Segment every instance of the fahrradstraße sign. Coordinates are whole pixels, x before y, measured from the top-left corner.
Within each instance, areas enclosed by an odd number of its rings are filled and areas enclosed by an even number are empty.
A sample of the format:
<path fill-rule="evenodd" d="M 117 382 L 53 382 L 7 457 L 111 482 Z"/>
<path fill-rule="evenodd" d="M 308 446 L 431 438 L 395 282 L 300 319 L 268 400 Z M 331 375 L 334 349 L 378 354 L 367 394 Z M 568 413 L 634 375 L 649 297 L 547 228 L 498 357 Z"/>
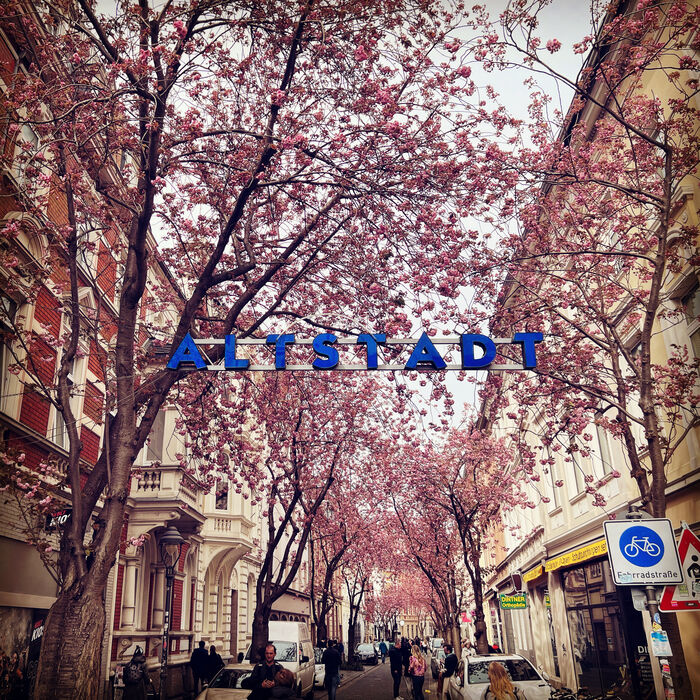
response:
<path fill-rule="evenodd" d="M 617 585 L 628 586 L 663 585 L 683 582 L 681 564 L 671 521 L 667 519 L 645 519 L 643 520 L 612 520 L 604 522 L 604 528 L 613 580 Z"/>

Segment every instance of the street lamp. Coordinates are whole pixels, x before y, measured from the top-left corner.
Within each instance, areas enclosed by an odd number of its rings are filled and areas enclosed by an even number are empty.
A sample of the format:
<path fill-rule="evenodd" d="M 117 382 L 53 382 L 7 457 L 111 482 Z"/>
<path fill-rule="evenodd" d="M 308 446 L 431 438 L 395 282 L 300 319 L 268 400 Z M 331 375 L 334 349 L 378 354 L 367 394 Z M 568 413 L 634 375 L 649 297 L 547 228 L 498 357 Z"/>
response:
<path fill-rule="evenodd" d="M 169 646 L 169 632 L 171 609 L 172 605 L 171 601 L 175 567 L 180 559 L 183 545 L 185 541 L 177 529 L 170 525 L 160 539 L 160 551 L 162 563 L 165 567 L 166 577 L 166 595 L 163 626 L 160 677 L 160 700 L 166 700 L 167 672 L 167 665 Z"/>

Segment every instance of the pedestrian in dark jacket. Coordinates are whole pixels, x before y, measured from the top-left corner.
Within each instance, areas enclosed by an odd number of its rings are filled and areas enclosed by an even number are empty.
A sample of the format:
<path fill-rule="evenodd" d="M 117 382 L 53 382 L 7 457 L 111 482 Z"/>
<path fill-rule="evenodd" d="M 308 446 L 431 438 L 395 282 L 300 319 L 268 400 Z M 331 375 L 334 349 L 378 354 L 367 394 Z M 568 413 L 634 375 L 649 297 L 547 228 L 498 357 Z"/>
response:
<path fill-rule="evenodd" d="M 402 662 L 404 670 L 404 675 L 406 676 L 410 675 L 408 670 L 410 661 L 411 653 L 411 646 L 406 638 L 402 638 L 401 642 Z"/>
<path fill-rule="evenodd" d="M 207 680 L 210 682 L 220 669 L 224 667 L 224 663 L 222 658 L 216 651 L 216 647 L 212 644 L 209 650 L 209 656 L 207 660 Z"/>
<path fill-rule="evenodd" d="M 147 672 L 145 668 L 146 658 L 142 650 L 138 645 L 131 660 L 124 668 L 123 675 L 124 685 L 123 700 L 146 700 Z"/>
<path fill-rule="evenodd" d="M 200 641 L 197 649 L 194 650 L 191 656 L 190 663 L 193 675 L 194 683 L 194 690 L 195 694 L 200 693 L 200 680 L 202 687 L 208 680 L 208 655 L 206 650 L 204 641 Z"/>
<path fill-rule="evenodd" d="M 443 645 L 445 656 L 443 677 L 449 677 L 453 675 L 458 665 L 459 660 L 456 654 L 454 654 L 452 645 L 448 644 Z"/>
<path fill-rule="evenodd" d="M 394 700 L 400 700 L 399 691 L 402 674 L 403 662 L 403 655 L 401 645 L 401 640 L 397 639 L 394 646 L 389 651 L 390 669 L 393 680 L 393 694 Z"/>
<path fill-rule="evenodd" d="M 271 697 L 271 693 L 272 689 L 275 685 L 275 678 L 278 672 L 284 669 L 280 664 L 275 661 L 276 649 L 273 644 L 267 644 L 264 650 L 264 661 L 255 666 L 250 676 L 244 679 L 241 683 L 241 687 L 253 690 L 248 697 L 248 700 L 265 700 Z"/>
<path fill-rule="evenodd" d="M 323 653 L 321 661 L 325 668 L 324 685 L 328 693 L 328 700 L 335 700 L 336 696 L 337 688 L 340 682 L 340 668 L 342 661 L 340 654 L 334 641 L 330 640 L 328 647 Z"/>

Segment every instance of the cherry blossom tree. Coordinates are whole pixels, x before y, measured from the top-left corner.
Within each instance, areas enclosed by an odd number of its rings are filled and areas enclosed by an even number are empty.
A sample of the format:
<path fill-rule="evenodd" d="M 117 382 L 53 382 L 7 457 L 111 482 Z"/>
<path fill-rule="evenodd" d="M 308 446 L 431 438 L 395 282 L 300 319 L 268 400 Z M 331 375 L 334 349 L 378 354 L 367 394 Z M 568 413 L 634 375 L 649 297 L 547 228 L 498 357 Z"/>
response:
<path fill-rule="evenodd" d="M 449 31 L 461 21 L 444 3 L 372 2 L 218 2 L 116 3 L 105 16 L 88 0 L 25 3 L 18 0 L 3 6 L 3 26 L 26 66 L 9 77 L 6 95 L 20 154 L 3 154 L 6 166 L 22 168 L 20 202 L 25 216 L 5 224 L 4 235 L 18 238 L 36 220 L 49 245 L 27 291 L 27 275 L 3 252 L 17 286 L 31 303 L 48 287 L 65 319 L 64 331 L 49 328 L 41 338 L 29 338 L 20 318 L 7 318 L 22 349 L 14 358 L 32 386 L 63 415 L 69 440 L 68 490 L 73 512 L 60 546 L 61 591 L 47 618 L 35 697 L 95 697 L 104 617 L 103 593 L 120 541 L 133 464 L 160 410 L 185 372 L 164 369 L 157 347 L 172 352 L 188 334 L 250 336 L 308 328 L 356 332 L 375 328 L 390 334 L 405 332 L 424 318 L 444 320 L 467 321 L 469 313 L 455 303 L 459 276 L 467 269 L 465 250 L 475 237 L 460 223 L 468 216 L 478 217 L 514 178 L 487 157 L 487 139 L 506 126 L 480 108 L 468 70 L 455 59 L 461 43 Z M 104 451 L 88 474 L 81 471 L 81 438 L 71 406 L 70 370 L 83 341 L 88 342 L 105 373 L 107 426 Z M 84 272 L 81 255 L 102 255 L 117 271 L 112 291 L 114 303 L 85 313 L 80 300 L 86 286 L 102 299 L 104 279 Z M 94 540 L 92 567 L 86 568 L 84 535 L 97 504 L 102 504 L 100 528 Z M 44 343 L 60 352 L 53 377 L 35 359 Z M 23 136 L 25 126 L 39 136 L 36 142 Z M 174 325 L 165 311 L 174 309 L 180 318 Z"/>
<path fill-rule="evenodd" d="M 457 568 L 456 556 L 460 558 L 467 575 L 475 607 L 475 643 L 479 653 L 487 653 L 486 625 L 483 608 L 483 583 L 489 567 L 482 559 L 484 547 L 507 509 L 530 506 L 519 487 L 517 473 L 503 469 L 513 458 L 503 440 L 496 439 L 475 425 L 464 429 L 451 429 L 440 446 L 427 445 L 418 459 L 414 458 L 404 472 L 405 487 L 404 504 L 412 499 L 414 504 L 411 511 L 404 509 L 400 517 L 404 533 L 423 533 L 439 522 L 443 531 L 440 535 L 435 534 L 428 550 L 416 536 L 411 538 L 411 550 L 417 563 L 432 583 L 434 578 L 439 581 L 438 571 L 430 574 L 428 555 L 433 553 L 432 566 L 442 564 L 448 591 L 456 591 L 455 572 Z M 459 648 L 460 613 L 462 599 L 457 606 L 456 593 L 451 593 L 452 599 L 443 604 L 449 615 L 451 634 L 455 648 Z M 453 558 L 449 562 L 439 553 L 438 546 L 444 547 L 449 541 Z M 426 514 L 423 521 L 419 513 Z"/>
<path fill-rule="evenodd" d="M 453 523 L 440 511 L 428 507 L 422 492 L 407 488 L 391 495 L 397 520 L 397 529 L 401 532 L 402 556 L 414 566 L 429 582 L 437 598 L 436 615 L 437 627 L 445 631 L 445 636 L 451 640 L 456 649 L 460 645 L 458 616 L 460 608 L 462 593 L 459 574 L 459 560 L 461 553 Z M 415 483 L 407 479 L 405 483 Z"/>
<path fill-rule="evenodd" d="M 526 473 L 551 468 L 556 450 L 575 464 L 593 453 L 597 428 L 621 443 L 627 470 L 638 486 L 642 507 L 657 518 L 666 515 L 666 489 L 675 454 L 698 425 L 698 358 L 684 329 L 694 319 L 692 295 L 697 288 L 697 222 L 686 205 L 696 195 L 699 152 L 697 28 L 700 17 L 697 5 L 675 2 L 621 4 L 592 9 L 593 31 L 573 49 L 588 56 L 577 77 L 570 79 L 558 71 L 553 60 L 562 43 L 538 32 L 538 15 L 544 3 L 512 3 L 491 32 L 492 42 L 484 43 L 483 56 L 489 68 L 511 69 L 517 65 L 528 73 L 532 94 L 529 130 L 520 147 L 502 158 L 518 171 L 522 185 L 517 194 L 519 223 L 506 232 L 490 260 L 481 260 L 489 296 L 499 299 L 491 327 L 498 332 L 527 325 L 548 333 L 534 373 L 490 380 L 484 397 L 494 414 L 507 411 Z M 575 94 L 569 111 L 558 112 L 537 82 L 542 75 L 554 78 Z M 683 661 L 674 618 L 663 621 L 674 638 L 673 677 L 680 677 Z M 586 489 L 599 507 L 606 504 L 596 485 L 601 475 L 585 474 Z M 618 478 L 623 466 L 607 464 L 605 471 Z"/>
<path fill-rule="evenodd" d="M 325 502 L 313 522 L 309 552 L 311 576 L 309 586 L 312 615 L 316 630 L 317 645 L 328 639 L 327 616 L 335 602 L 340 598 L 339 575 L 344 563 L 351 559 L 355 548 L 372 548 L 372 530 L 368 523 L 381 495 L 372 489 L 372 482 L 363 478 L 361 467 L 357 473 L 351 473 L 337 479 Z"/>

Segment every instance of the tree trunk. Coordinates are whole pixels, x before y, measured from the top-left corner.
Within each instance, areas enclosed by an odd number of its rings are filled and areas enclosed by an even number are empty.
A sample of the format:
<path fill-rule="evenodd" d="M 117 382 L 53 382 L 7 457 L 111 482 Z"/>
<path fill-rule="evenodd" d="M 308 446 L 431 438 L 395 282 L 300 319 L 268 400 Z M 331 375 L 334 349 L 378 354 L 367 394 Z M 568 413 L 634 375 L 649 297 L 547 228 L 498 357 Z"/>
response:
<path fill-rule="evenodd" d="M 316 645 L 320 647 L 324 645 L 324 643 L 328 641 L 328 634 L 326 620 L 326 615 L 319 617 L 316 624 Z"/>
<path fill-rule="evenodd" d="M 251 655 L 251 663 L 261 662 L 264 658 L 264 645 L 269 641 L 269 610 L 264 610 L 262 606 L 258 605 L 254 612 L 252 628 Z"/>
<path fill-rule="evenodd" d="M 348 662 L 354 660 L 356 643 L 355 636 L 355 624 L 351 621 L 349 621 L 348 626 L 348 633 L 347 656 Z"/>
<path fill-rule="evenodd" d="M 101 648 L 105 623 L 105 611 L 101 588 L 90 581 L 89 574 L 60 595 L 47 616 L 41 651 L 41 663 L 38 668 L 33 698 L 37 700 L 55 700 L 64 698 L 72 700 L 93 700 L 99 696 Z"/>

